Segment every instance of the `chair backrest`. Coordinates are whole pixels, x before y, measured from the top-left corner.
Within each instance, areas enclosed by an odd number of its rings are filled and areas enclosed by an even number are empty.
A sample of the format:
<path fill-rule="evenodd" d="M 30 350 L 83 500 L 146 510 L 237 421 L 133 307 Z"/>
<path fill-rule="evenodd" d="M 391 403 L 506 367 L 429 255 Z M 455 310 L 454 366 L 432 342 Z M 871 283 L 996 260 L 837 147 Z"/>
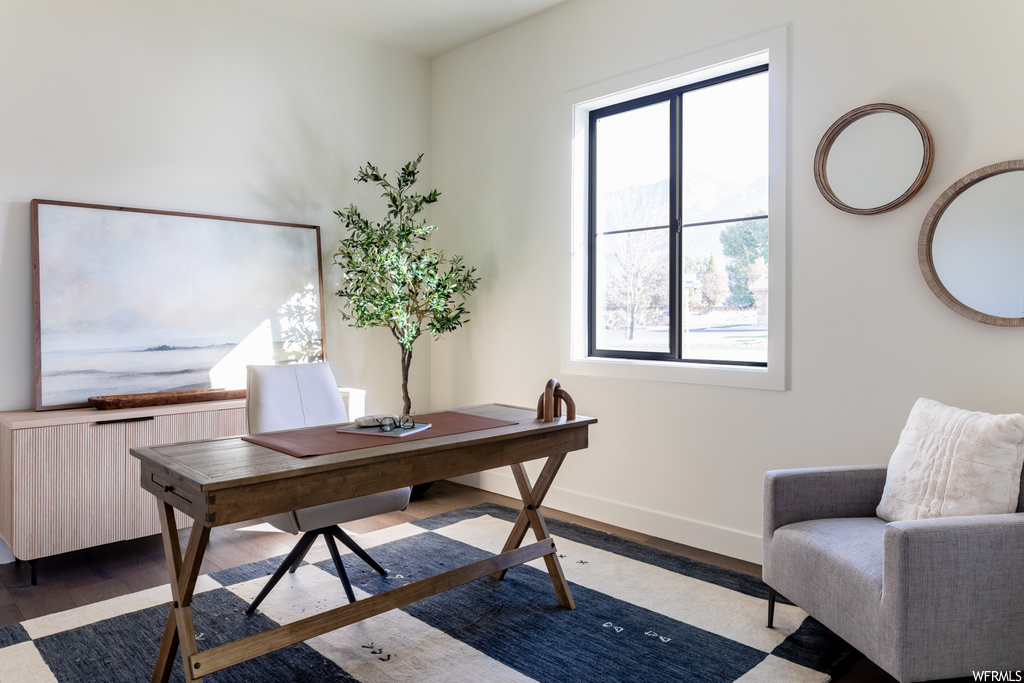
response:
<path fill-rule="evenodd" d="M 251 365 L 247 367 L 247 383 L 246 406 L 249 432 L 254 433 L 283 430 L 347 422 L 348 416 L 334 376 L 329 363 L 321 363 L 284 365 Z"/>

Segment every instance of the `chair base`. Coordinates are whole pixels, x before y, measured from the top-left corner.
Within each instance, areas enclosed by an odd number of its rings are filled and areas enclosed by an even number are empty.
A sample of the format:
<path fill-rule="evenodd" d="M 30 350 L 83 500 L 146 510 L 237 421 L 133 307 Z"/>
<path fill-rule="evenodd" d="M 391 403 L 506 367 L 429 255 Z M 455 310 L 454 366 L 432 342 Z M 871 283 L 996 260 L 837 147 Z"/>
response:
<path fill-rule="evenodd" d="M 774 628 L 774 614 L 775 606 L 778 595 L 777 591 L 769 586 L 768 589 L 768 615 L 767 628 Z"/>
<path fill-rule="evenodd" d="M 355 597 L 336 544 L 335 538 L 341 542 L 383 577 L 388 572 L 375 561 L 339 527 L 335 525 L 305 532 L 258 595 L 248 607 L 244 613 L 251 615 L 266 596 L 287 572 L 294 573 L 300 565 L 318 536 L 323 535 L 349 602 L 355 602 Z"/>

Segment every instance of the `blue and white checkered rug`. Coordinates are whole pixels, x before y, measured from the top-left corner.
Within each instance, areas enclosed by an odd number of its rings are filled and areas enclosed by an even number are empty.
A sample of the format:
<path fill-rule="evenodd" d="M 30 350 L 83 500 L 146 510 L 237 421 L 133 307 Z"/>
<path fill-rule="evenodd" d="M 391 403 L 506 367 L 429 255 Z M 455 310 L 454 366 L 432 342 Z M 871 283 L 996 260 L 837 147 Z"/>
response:
<path fill-rule="evenodd" d="M 572 612 L 559 607 L 542 561 L 511 569 L 501 583 L 487 578 L 206 677 L 207 682 L 440 681 L 447 683 L 493 681 L 595 682 L 599 681 L 826 682 L 855 656 L 850 647 L 793 605 L 777 605 L 774 630 L 766 628 L 766 588 L 758 579 L 710 566 L 575 525 L 548 520 L 578 608 Z M 168 610 L 169 588 L 160 587 L 0 628 L 0 682 L 148 682 Z M 193 603 L 200 650 L 346 603 L 327 549 L 318 542 L 296 574 L 286 576 L 251 618 L 242 612 L 283 557 L 200 577 Z M 391 574 L 383 579 L 350 554 L 344 560 L 358 599 L 499 552 L 516 513 L 501 506 L 485 504 L 355 537 Z M 179 655 L 172 680 L 183 681 Z"/>

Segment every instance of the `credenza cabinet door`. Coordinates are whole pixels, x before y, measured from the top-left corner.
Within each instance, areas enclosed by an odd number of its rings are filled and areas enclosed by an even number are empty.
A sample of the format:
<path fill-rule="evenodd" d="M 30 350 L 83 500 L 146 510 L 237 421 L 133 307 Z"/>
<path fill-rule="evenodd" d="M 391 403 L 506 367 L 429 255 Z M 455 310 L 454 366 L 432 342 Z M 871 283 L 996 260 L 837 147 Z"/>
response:
<path fill-rule="evenodd" d="M 235 402 L 227 407 L 158 407 L 149 412 L 135 410 L 128 420 L 117 420 L 116 412 L 55 411 L 37 416 L 26 412 L 1 414 L 8 422 L 0 425 L 0 534 L 17 558 L 28 560 L 161 532 L 156 498 L 141 488 L 139 462 L 128 453 L 130 448 L 245 434 L 246 429 L 244 403 Z M 191 526 L 192 520 L 176 510 L 178 528 Z"/>
<path fill-rule="evenodd" d="M 97 429 L 94 424 L 85 423 L 13 430 L 13 476 L 14 483 L 12 501 L 13 525 L 13 554 L 21 559 L 31 559 L 121 540 L 125 497 L 124 477 L 127 463 L 123 455 L 123 438 L 117 430 Z"/>
<path fill-rule="evenodd" d="M 244 434 L 246 430 L 244 409 L 198 412 L 156 416 L 152 421 L 125 423 L 126 435 L 126 453 L 131 448 Z M 139 486 L 140 472 L 139 461 L 130 456 L 126 469 L 126 518 L 125 539 L 160 533 L 159 509 L 156 498 Z M 178 528 L 191 527 L 193 520 L 181 512 L 175 510 Z"/>

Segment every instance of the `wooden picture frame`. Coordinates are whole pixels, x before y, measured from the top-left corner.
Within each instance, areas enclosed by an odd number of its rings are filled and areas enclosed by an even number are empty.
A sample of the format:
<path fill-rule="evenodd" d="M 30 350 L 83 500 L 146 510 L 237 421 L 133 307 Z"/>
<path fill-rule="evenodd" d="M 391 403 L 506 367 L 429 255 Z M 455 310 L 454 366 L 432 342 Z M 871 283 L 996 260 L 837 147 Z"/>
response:
<path fill-rule="evenodd" d="M 34 199 L 31 211 L 36 411 L 86 406 L 91 396 L 193 389 L 244 389 L 247 363 L 312 362 L 324 359 L 324 315 L 320 235 L 318 226 L 188 213 Z"/>

